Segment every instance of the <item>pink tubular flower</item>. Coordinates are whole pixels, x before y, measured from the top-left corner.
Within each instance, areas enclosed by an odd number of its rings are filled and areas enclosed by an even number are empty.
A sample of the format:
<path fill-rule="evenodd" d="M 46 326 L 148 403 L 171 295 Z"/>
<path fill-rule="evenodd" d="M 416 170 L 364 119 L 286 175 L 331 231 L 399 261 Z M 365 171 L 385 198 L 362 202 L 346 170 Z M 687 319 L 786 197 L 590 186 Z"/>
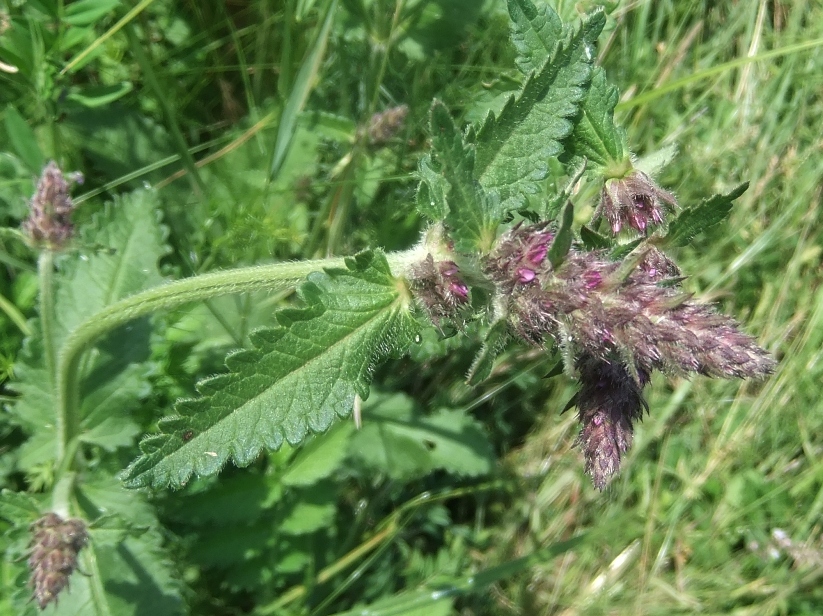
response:
<path fill-rule="evenodd" d="M 646 174 L 634 168 L 626 177 L 607 179 L 601 192 L 600 201 L 594 213 L 592 222 L 604 216 L 609 223 L 612 233 L 616 236 L 626 225 L 645 235 L 650 226 L 663 224 L 665 207 L 677 207 L 677 201 L 673 194 L 661 188 Z"/>
<path fill-rule="evenodd" d="M 452 261 L 445 261 L 435 262 L 431 254 L 427 254 L 427 258 L 410 268 L 409 283 L 414 294 L 436 324 L 443 318 L 455 317 L 463 306 L 469 301 L 469 291 L 468 287 L 459 275 L 459 267 Z"/>

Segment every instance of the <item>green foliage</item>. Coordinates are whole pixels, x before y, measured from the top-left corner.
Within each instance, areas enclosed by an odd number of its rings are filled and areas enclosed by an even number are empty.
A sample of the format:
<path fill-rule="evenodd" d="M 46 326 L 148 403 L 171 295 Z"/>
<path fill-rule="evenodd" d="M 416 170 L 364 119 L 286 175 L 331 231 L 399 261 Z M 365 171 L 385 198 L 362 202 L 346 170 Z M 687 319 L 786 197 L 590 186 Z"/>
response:
<path fill-rule="evenodd" d="M 519 0 L 314 0 L 278 3 L 142 3 L 136 12 L 114 0 L 10 2 L 0 7 L 0 372 L 4 410 L 0 423 L 1 614 L 40 614 L 27 585 L 32 523 L 50 510 L 83 521 L 90 534 L 70 583 L 47 614 L 400 614 L 620 613 L 821 613 L 819 470 L 823 312 L 820 272 L 823 227 L 811 213 L 821 181 L 819 160 L 821 8 L 805 3 L 682 3 Z M 630 276 L 651 246 L 667 249 L 685 274 L 684 291 L 718 301 L 781 359 L 776 375 L 754 386 L 656 377 L 647 388 L 650 409 L 608 494 L 595 493 L 582 475 L 575 413 L 559 414 L 578 400 L 557 359 L 563 349 L 519 344 L 502 294 L 484 269 L 505 231 L 551 220 L 547 261 L 556 269 L 580 251 L 600 251 L 619 264 L 610 282 Z M 633 167 L 661 179 L 682 204 L 665 225 L 612 238 L 607 227 L 588 222 L 606 178 L 622 179 Z M 86 175 L 82 189 L 75 187 L 75 235 L 55 253 L 30 244 L 21 230 L 41 167 L 50 159 Z M 420 263 L 431 254 L 435 276 Z"/>
<path fill-rule="evenodd" d="M 715 195 L 710 198 L 704 200 L 696 206 L 686 209 L 671 223 L 669 231 L 666 237 L 666 241 L 678 246 L 685 246 L 696 236 L 721 222 L 728 217 L 731 211 L 733 202 L 741 196 L 747 189 L 749 185 L 747 181 L 726 194 Z"/>
<path fill-rule="evenodd" d="M 263 447 L 278 449 L 283 443 L 300 444 L 309 432 L 325 432 L 335 417 L 348 415 L 355 397 L 368 398 L 368 381 L 377 361 L 405 352 L 418 328 L 408 313 L 407 300 L 398 290 L 384 257 L 378 253 L 365 253 L 347 261 L 348 270 L 329 270 L 324 274 L 313 274 L 299 292 L 307 307 L 277 313 L 278 328 L 253 332 L 250 340 L 254 348 L 229 355 L 226 362 L 230 372 L 198 384 L 199 399 L 178 403 L 177 416 L 164 420 L 159 427 L 163 433 L 142 441 L 143 455 L 131 465 L 124 475 L 127 486 L 181 486 L 194 473 L 205 476 L 215 473 L 230 459 L 241 467 L 252 463 Z"/>

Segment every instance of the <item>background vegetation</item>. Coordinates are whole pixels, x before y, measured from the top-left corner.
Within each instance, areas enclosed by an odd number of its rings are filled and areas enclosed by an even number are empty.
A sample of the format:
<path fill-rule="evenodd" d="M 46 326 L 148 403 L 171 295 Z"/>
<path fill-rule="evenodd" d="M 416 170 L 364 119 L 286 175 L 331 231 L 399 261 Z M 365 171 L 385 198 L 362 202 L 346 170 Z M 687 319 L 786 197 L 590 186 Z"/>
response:
<path fill-rule="evenodd" d="M 507 351 L 489 380 L 472 390 L 462 382 L 476 348 L 429 330 L 412 355 L 380 368 L 359 432 L 347 421 L 305 447 L 261 456 L 249 469 L 226 468 L 219 476 L 123 505 L 133 523 L 151 536 L 152 592 L 119 606 L 116 613 L 197 614 L 333 614 L 371 603 L 375 614 L 577 614 L 818 614 L 823 612 L 823 463 L 823 293 L 821 201 L 823 100 L 823 5 L 799 1 L 640 1 L 611 3 L 599 53 L 610 79 L 623 91 L 618 113 L 637 155 L 677 152 L 658 179 L 685 205 L 751 180 L 727 222 L 677 255 L 691 291 L 739 318 L 781 361 L 776 374 L 763 384 L 659 378 L 647 391 L 652 412 L 641 425 L 621 476 L 602 494 L 592 488 L 573 443 L 577 428 L 574 413 L 560 414 L 574 390 L 564 379 L 543 379 L 553 362 L 523 346 Z M 239 265 L 355 252 L 371 244 L 402 249 L 415 242 L 422 224 L 413 207 L 416 163 L 426 148 L 425 117 L 434 96 L 465 121 L 475 120 L 513 85 L 514 71 L 505 2 L 469 0 L 287 0 L 249 3 L 89 0 L 71 3 L 34 0 L 0 4 L 0 114 L 0 224 L 18 227 L 36 176 L 49 157 L 84 173 L 79 225 L 95 226 L 113 216 L 105 201 L 148 185 L 156 189 L 127 199 L 156 199 L 166 231 L 160 271 L 171 278 Z M 100 474 L 121 469 L 136 455 L 136 443 L 179 396 L 193 395 L 196 380 L 223 370 L 225 351 L 248 343 L 248 331 L 269 322 L 272 311 L 291 296 L 230 297 L 154 318 L 149 351 L 133 384 L 143 402 L 91 468 Z M 4 237 L 0 256 L 0 374 L 11 379 L 36 307 L 34 256 L 12 237 Z M 1 416 L 0 480 L 6 488 L 39 494 L 52 487 L 48 467 L 26 458 L 27 427 L 11 414 Z M 407 104 L 404 124 L 383 142 L 364 138 L 373 113 Z M 15 614 L 23 564 L 9 558 L 3 565 L 2 613 Z M 565 19 L 599 3 L 559 1 L 553 4 Z M 10 406 L 17 394 L 8 383 L 3 393 Z"/>

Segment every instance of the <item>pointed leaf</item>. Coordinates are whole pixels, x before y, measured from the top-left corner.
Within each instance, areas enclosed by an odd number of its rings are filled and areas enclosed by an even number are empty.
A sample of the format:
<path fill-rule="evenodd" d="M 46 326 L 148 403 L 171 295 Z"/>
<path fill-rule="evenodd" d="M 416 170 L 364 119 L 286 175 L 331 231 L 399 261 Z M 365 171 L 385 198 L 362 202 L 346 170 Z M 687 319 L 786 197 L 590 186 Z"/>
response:
<path fill-rule="evenodd" d="M 733 202 L 747 190 L 749 183 L 745 182 L 726 194 L 718 194 L 704 200 L 695 207 L 686 209 L 670 224 L 669 232 L 665 239 L 668 244 L 678 246 L 685 246 L 698 234 L 720 223 L 730 214 Z"/>
<path fill-rule="evenodd" d="M 311 432 L 324 432 L 335 419 L 351 412 L 355 394 L 366 400 L 371 373 L 376 364 L 390 355 L 405 352 L 419 327 L 409 312 L 409 299 L 399 287 L 382 254 L 367 252 L 347 261 L 348 268 L 313 274 L 300 289 L 306 308 L 283 310 L 277 314 L 278 328 L 257 331 L 250 337 L 254 348 L 235 353 L 227 358 L 228 373 L 199 383 L 200 398 L 177 403 L 177 416 L 167 418 L 160 423 L 161 434 L 146 439 L 141 446 L 143 453 L 125 472 L 125 481 L 129 487 L 183 485 L 192 474 L 209 475 L 216 473 L 229 459 L 242 467 L 252 462 L 264 447 L 277 450 L 285 441 L 296 446 Z"/>
<path fill-rule="evenodd" d="M 595 250 L 609 248 L 612 244 L 609 239 L 592 230 L 585 225 L 581 227 L 581 240 L 586 248 L 589 250 Z"/>
<path fill-rule="evenodd" d="M 449 212 L 446 196 L 450 185 L 443 176 L 432 168 L 431 155 L 426 155 L 420 160 L 418 174 L 421 180 L 417 194 L 417 208 L 420 213 L 431 221 L 444 221 Z"/>
<path fill-rule="evenodd" d="M 554 46 L 563 34 L 563 25 L 558 15 L 548 4 L 541 2 L 536 6 L 529 0 L 508 0 L 507 4 L 511 22 L 511 39 L 517 50 L 516 64 L 523 73 L 527 74 L 540 68 L 552 51 Z"/>
<path fill-rule="evenodd" d="M 614 162 L 620 162 L 628 156 L 627 138 L 624 130 L 614 123 L 614 110 L 619 98 L 619 90 L 609 83 L 602 68 L 595 67 L 590 87 L 581 105 L 581 115 L 567 144 L 571 157 L 584 158 L 590 161 L 592 167 L 602 167 Z"/>
<path fill-rule="evenodd" d="M 481 351 L 477 354 L 469 371 L 467 379 L 467 384 L 471 386 L 475 386 L 490 376 L 496 357 L 501 352 L 509 338 L 507 319 L 501 319 L 493 323 L 486 335 Z"/>
<path fill-rule="evenodd" d="M 539 182 L 548 176 L 548 158 L 558 156 L 564 149 L 560 142 L 571 134 L 573 127 L 572 120 L 578 111 L 590 78 L 593 55 L 590 50 L 606 22 L 602 12 L 597 12 L 584 19 L 578 27 L 566 29 L 562 38 L 553 44 L 552 51 L 541 66 L 528 76 L 520 92 L 512 97 L 497 117 L 489 115 L 476 133 L 477 153 L 475 175 L 485 190 L 499 196 L 502 206 L 507 209 L 517 209 L 525 204 L 525 194 L 536 194 L 540 188 Z"/>
<path fill-rule="evenodd" d="M 472 145 L 465 143 L 463 137 L 443 104 L 437 101 L 431 107 L 430 124 L 433 151 L 436 156 L 435 162 L 448 187 L 445 223 L 453 230 L 452 237 L 458 250 L 473 251 L 490 249 L 495 237 L 497 228 L 503 217 L 503 212 L 497 200 L 486 194 L 474 178 L 475 151 Z M 443 208 L 438 203 L 440 189 L 435 182 L 427 181 L 429 192 L 427 196 L 436 203 L 431 210 L 436 211 Z"/>
<path fill-rule="evenodd" d="M 562 263 L 571 246 L 573 239 L 572 225 L 574 218 L 573 202 L 568 201 L 562 212 L 557 233 L 548 251 L 547 257 L 556 270 Z"/>

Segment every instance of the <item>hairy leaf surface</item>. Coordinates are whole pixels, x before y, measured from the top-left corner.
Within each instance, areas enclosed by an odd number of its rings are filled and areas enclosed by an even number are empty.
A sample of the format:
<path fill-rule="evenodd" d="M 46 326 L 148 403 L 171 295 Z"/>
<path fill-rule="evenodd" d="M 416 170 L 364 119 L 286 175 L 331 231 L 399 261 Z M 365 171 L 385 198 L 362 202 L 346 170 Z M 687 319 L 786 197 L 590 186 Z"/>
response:
<path fill-rule="evenodd" d="M 474 136 L 477 147 L 475 175 L 485 190 L 498 196 L 504 209 L 513 209 L 525 205 L 524 194 L 536 194 L 540 189 L 539 182 L 547 177 L 549 170 L 548 159 L 563 152 L 561 141 L 570 135 L 573 129 L 573 119 L 577 114 L 589 82 L 593 57 L 592 48 L 605 23 L 603 12 L 597 12 L 585 18 L 578 27 L 564 29 L 560 38 L 551 42 L 550 51 L 543 62 L 529 73 L 520 92 L 512 96 L 498 116 L 489 114 Z M 549 27 L 542 29 L 549 34 L 558 34 L 555 28 Z"/>
<path fill-rule="evenodd" d="M 428 169 L 429 161 L 425 159 L 421 167 L 421 173 L 426 186 L 418 200 L 419 205 L 424 208 L 426 198 L 431 202 L 430 208 L 422 210 L 429 216 L 444 211 L 446 224 L 453 230 L 452 236 L 458 249 L 466 251 L 488 250 L 495 237 L 497 228 L 503 217 L 503 212 L 498 199 L 485 193 L 475 178 L 475 147 L 466 142 L 443 104 L 436 101 L 431 108 L 430 123 L 433 150 L 436 155 L 431 161 L 437 168 Z M 435 169 L 440 175 L 433 174 Z"/>
<path fill-rule="evenodd" d="M 165 232 L 158 219 L 158 202 L 154 192 L 138 191 L 108 204 L 94 217 L 77 243 L 90 253 L 70 253 L 61 259 L 55 277 L 55 324 L 51 344 L 58 350 L 68 334 L 84 321 L 113 302 L 163 282 L 156 263 L 166 253 Z M 139 430 L 127 415 L 147 389 L 144 366 L 139 365 L 147 359 L 150 329 L 146 319 L 132 323 L 114 332 L 89 353 L 82 369 L 81 397 L 82 439 L 110 450 L 131 445 Z M 22 447 L 19 464 L 22 469 L 31 469 L 34 465 L 53 459 L 55 448 L 55 401 L 52 380 L 44 365 L 42 340 L 35 336 L 27 341 L 15 367 L 16 383 L 12 386 L 21 395 L 11 410 L 17 421 L 33 438 Z"/>
<path fill-rule="evenodd" d="M 381 359 L 406 351 L 418 327 L 408 310 L 409 299 L 393 278 L 383 254 L 368 252 L 347 260 L 347 268 L 312 274 L 299 291 L 307 307 L 284 310 L 276 314 L 279 327 L 257 331 L 250 336 L 254 348 L 241 351 L 227 357 L 229 372 L 199 383 L 200 398 L 178 402 L 177 415 L 160 421 L 161 433 L 142 441 L 143 454 L 124 473 L 128 486 L 182 486 L 192 474 L 209 475 L 216 473 L 229 459 L 241 467 L 250 464 L 264 447 L 277 450 L 284 442 L 295 445 L 303 441 L 309 432 L 324 432 L 336 418 L 349 414 L 356 394 L 366 399 L 372 370 Z"/>
<path fill-rule="evenodd" d="M 720 223 L 730 214 L 733 202 L 747 190 L 749 183 L 745 182 L 728 193 L 714 195 L 694 207 L 686 209 L 671 223 L 666 239 L 667 243 L 678 246 L 685 246 L 698 234 Z"/>

